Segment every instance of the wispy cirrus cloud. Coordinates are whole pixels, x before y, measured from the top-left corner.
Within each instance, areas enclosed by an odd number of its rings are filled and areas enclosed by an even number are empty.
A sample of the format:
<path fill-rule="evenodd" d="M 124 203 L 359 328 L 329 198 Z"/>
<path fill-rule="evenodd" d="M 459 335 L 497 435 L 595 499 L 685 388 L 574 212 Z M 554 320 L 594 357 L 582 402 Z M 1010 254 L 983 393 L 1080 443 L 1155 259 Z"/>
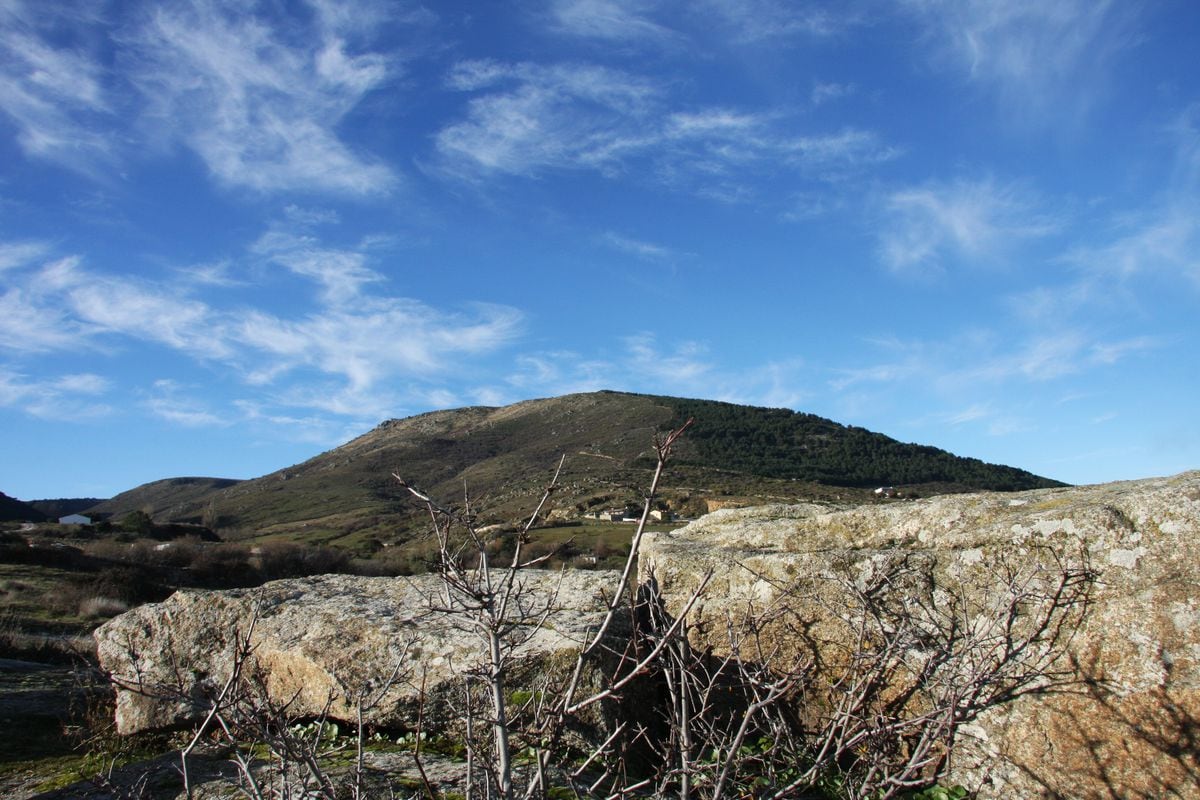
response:
<path fill-rule="evenodd" d="M 733 199 L 750 190 L 746 172 L 766 173 L 784 169 L 823 180 L 893 159 L 900 153 L 872 132 L 848 127 L 831 133 L 799 134 L 789 131 L 781 115 L 720 107 L 682 110 L 674 107 L 665 89 L 653 81 L 618 70 L 588 64 L 542 65 L 472 61 L 458 64 L 447 79 L 451 88 L 478 93 L 468 101 L 465 118 L 444 127 L 435 138 L 444 171 L 473 180 L 497 174 L 531 177 L 554 171 L 592 171 L 617 178 L 635 171 L 674 188 Z"/>
<path fill-rule="evenodd" d="M 1124 281 L 1148 274 L 1179 275 L 1200 287 L 1200 202 L 1190 204 L 1178 203 L 1171 206 L 1137 214 L 1133 219 L 1126 218 L 1115 225 L 1120 234 L 1106 241 L 1073 247 L 1064 256 L 1065 261 L 1094 276 Z"/>
<path fill-rule="evenodd" d="M 1100 93 L 1113 55 L 1134 40 L 1132 28 L 1135 6 L 1106 0 L 1063 0 L 1051 3 L 1029 0 L 998 3 L 987 0 L 905 0 L 904 5 L 924 26 L 935 48 L 935 56 L 954 65 L 968 79 L 994 91 L 1010 116 L 1014 114 L 1027 123 L 1046 125 L 1063 120 L 1064 115 L 1081 116 Z"/>
<path fill-rule="evenodd" d="M 888 339 L 875 342 L 881 357 L 873 363 L 833 367 L 828 381 L 829 401 L 845 413 L 873 415 L 889 424 L 944 430 L 965 428 L 994 437 L 1007 437 L 1044 428 L 1045 421 L 1056 414 L 1046 414 L 1045 406 L 1061 405 L 1064 390 L 1071 399 L 1089 397 L 1098 379 L 1118 365 L 1145 361 L 1170 343 L 1150 336 L 1108 336 L 1084 327 L 1059 327 L 1055 330 L 1040 330 L 1019 338 L 996 331 L 972 329 L 938 340 L 916 339 Z"/>
<path fill-rule="evenodd" d="M 353 15 L 325 0 L 311 0 L 282 27 L 251 5 L 220 0 L 178 0 L 133 6 L 111 5 L 91 9 L 9 0 L 0 9 L 0 110 L 13 120 L 23 152 L 90 174 L 109 172 L 123 162 L 181 144 L 197 153 L 220 183 L 267 192 L 296 190 L 354 195 L 384 194 L 400 180 L 391 167 L 357 148 L 346 139 L 341 124 L 363 99 L 395 77 L 399 67 L 391 52 L 372 48 L 376 28 L 427 21 L 401 6 L 378 2 L 359 3 Z"/>
<path fill-rule="evenodd" d="M 260 241 L 252 256 L 275 259 L 292 274 L 319 287 L 315 303 L 302 303 L 285 313 L 270 310 L 264 297 L 258 305 L 218 306 L 195 294 L 197 283 L 180 279 L 152 280 L 88 269 L 78 257 L 8 271 L 12 285 L 0 298 L 0 346 L 17 358 L 89 348 L 115 357 L 125 345 L 152 343 L 219 369 L 228 368 L 248 386 L 278 401 L 344 414 L 362 414 L 362 408 L 381 409 L 403 394 L 396 383 L 424 381 L 453 371 L 459 360 L 494 351 L 512 342 L 522 331 L 523 315 L 512 307 L 480 303 L 442 309 L 374 287 L 369 295 L 360 292 L 362 285 L 383 280 L 368 265 L 365 251 L 327 247 L 309 236 Z M 163 383 L 145 402 L 154 414 L 184 424 L 205 422 L 204 411 L 180 402 L 178 388 Z M 202 288 L 216 294 L 231 287 L 207 282 Z"/>
<path fill-rule="evenodd" d="M 77 272 L 79 258 L 64 258 L 33 267 L 31 272 L 22 273 L 14 270 L 8 281 L 9 286 L 0 296 L 0 347 L 14 353 L 37 354 L 75 349 L 93 350 L 92 336 L 97 332 L 96 326 L 73 315 L 62 301 L 62 290 Z"/>
<path fill-rule="evenodd" d="M 611 248 L 647 261 L 673 261 L 682 255 L 670 247 L 626 236 L 609 230 L 599 237 L 600 242 Z"/>
<path fill-rule="evenodd" d="M 1177 113 L 1162 132 L 1169 149 L 1171 166 L 1168 179 L 1151 207 L 1120 215 L 1105 227 L 1113 233 L 1109 236 L 1096 238 L 1069 251 L 1063 259 L 1093 278 L 1124 282 L 1141 276 L 1160 275 L 1182 278 L 1200 287 L 1200 103 L 1192 103 Z"/>
<path fill-rule="evenodd" d="M 1059 286 L 1037 286 L 1017 295 L 1013 300 L 1023 316 L 1037 320 L 1070 317 L 1083 311 L 1117 313 L 1136 303 L 1149 302 L 1148 286 L 1183 286 L 1192 291 L 1200 288 L 1200 104 L 1193 104 L 1179 113 L 1163 131 L 1171 152 L 1168 180 L 1154 198 L 1135 209 L 1112 212 L 1094 222 L 1054 262 L 1071 268 L 1073 279 Z"/>
<path fill-rule="evenodd" d="M 161 379 L 155 382 L 143 401 L 143 405 L 155 416 L 168 422 L 185 427 L 217 427 L 232 424 L 233 420 L 210 411 L 198 397 L 198 392 L 173 380 Z"/>
<path fill-rule="evenodd" d="M 367 254 L 360 250 L 351 250 L 325 247 L 314 237 L 281 230 L 272 230 L 263 235 L 252 247 L 251 251 L 297 274 L 311 279 L 320 284 L 324 301 L 331 306 L 339 306 L 351 301 L 359 301 L 362 288 L 368 284 L 383 281 L 382 275 L 366 266 Z"/>
<path fill-rule="evenodd" d="M 702 0 L 687 2 L 676 0 L 549 0 L 545 14 L 551 31 L 560 34 L 603 41 L 610 44 L 653 44 L 661 46 L 679 46 L 701 40 L 722 46 L 742 46 L 789 40 L 797 37 L 822 38 L 838 35 L 862 23 L 863 15 L 848 3 L 792 2 L 785 0 Z"/>
<path fill-rule="evenodd" d="M 109 275 L 87 270 L 75 261 L 69 270 L 60 270 L 54 277 L 54 284 L 59 291 L 58 301 L 64 303 L 72 319 L 77 321 L 90 340 L 104 340 L 110 337 L 126 337 L 160 344 L 199 358 L 226 358 L 232 353 L 213 310 L 203 302 L 174 291 L 170 287 L 126 276 Z"/>
<path fill-rule="evenodd" d="M 256 310 L 242 314 L 233 322 L 231 338 L 263 358 L 247 358 L 252 364 L 262 360 L 272 381 L 284 373 L 307 367 L 323 375 L 340 376 L 351 390 L 363 391 L 390 377 L 429 375 L 451 369 L 454 357 L 490 352 L 511 342 L 520 330 L 522 315 L 512 307 L 478 304 L 459 312 L 433 308 L 418 301 L 402 298 L 379 298 L 359 310 L 329 309 L 297 318 L 283 317 Z"/>
<path fill-rule="evenodd" d="M 0 6 L 0 113 L 6 114 L 16 126 L 18 144 L 27 155 L 52 161 L 82 172 L 92 172 L 98 161 L 109 162 L 114 155 L 115 141 L 112 135 L 114 103 L 105 88 L 105 69 L 87 41 L 58 46 L 51 44 L 49 34 L 56 24 L 75 14 L 86 16 L 82 11 L 73 12 L 61 7 L 10 0 Z"/>
<path fill-rule="evenodd" d="M 1000 184 L 989 178 L 977 180 L 960 180 L 949 183 L 935 182 L 894 191 L 883 199 L 884 225 L 879 235 L 879 252 L 886 265 L 897 272 L 940 270 L 951 259 L 977 264 L 993 263 L 1020 241 L 1047 235 L 1058 229 L 1059 223 L 1053 216 L 1040 210 L 1027 191 L 1014 184 Z"/>
<path fill-rule="evenodd" d="M 66 374 L 50 378 L 32 379 L 20 372 L 0 363 L 0 408 L 17 408 L 34 417 L 57 421 L 76 421 L 109 415 L 113 410 L 112 406 L 97 399 L 111 390 L 111 382 L 102 376 L 91 373 Z"/>
<path fill-rule="evenodd" d="M 613 42 L 648 41 L 660 42 L 678 40 L 681 34 L 667 26 L 656 22 L 651 18 L 659 3 L 649 2 L 645 0 L 552 0 L 549 4 L 548 11 L 551 27 L 556 32 L 573 36 Z"/>
<path fill-rule="evenodd" d="M 477 397 L 487 396 L 492 404 L 505 403 L 533 396 L 552 395 L 608 389 L 704 398 L 763 406 L 797 408 L 811 395 L 806 364 L 799 358 L 743 363 L 734 368 L 723 365 L 706 343 L 690 340 L 664 341 L 654 333 L 643 332 L 615 338 L 609 351 L 589 354 L 566 350 L 526 353 L 518 356 L 504 386 L 477 387 Z"/>
<path fill-rule="evenodd" d="M 853 84 L 833 82 L 815 82 L 809 97 L 813 106 L 820 106 L 832 101 L 853 95 L 857 91 L 857 87 Z"/>
<path fill-rule="evenodd" d="M 1054 331 L 1037 332 L 1016 341 L 985 331 L 969 331 L 948 340 L 935 342 L 889 340 L 879 344 L 891 357 L 867 366 L 835 368 L 828 385 L 837 392 L 868 384 L 894 386 L 909 383 L 940 391 L 952 392 L 1015 382 L 1023 384 L 1047 382 L 1101 368 L 1109 367 L 1130 356 L 1159 347 L 1162 343 L 1152 337 L 1104 338 L 1083 328 L 1062 328 Z"/>
<path fill-rule="evenodd" d="M 388 166 L 357 151 L 339 136 L 338 124 L 366 95 L 388 81 L 392 64 L 385 53 L 352 47 L 343 27 L 352 21 L 333 12 L 317 14 L 318 22 L 288 37 L 285 30 L 262 23 L 245 5 L 212 0 L 156 5 L 146 21 L 126 37 L 132 78 L 150 105 L 147 120 L 196 151 L 221 183 L 264 191 L 317 190 L 351 194 L 370 194 L 388 191 L 398 178 Z"/>
<path fill-rule="evenodd" d="M 48 253 L 50 249 L 48 243 L 36 241 L 20 241 L 14 242 L 0 243 L 0 274 L 9 269 L 27 265 Z"/>
<path fill-rule="evenodd" d="M 658 90 L 650 81 L 595 65 L 505 65 L 494 62 L 465 62 L 454 67 L 448 85 L 462 91 L 487 91 L 469 100 L 466 119 L 443 128 L 436 137 L 437 148 L 452 170 L 464 175 L 492 172 L 531 176 L 548 169 L 580 168 L 601 170 L 619 166 L 624 151 L 640 148 L 643 137 L 630 122 L 647 115 Z"/>
<path fill-rule="evenodd" d="M 720 20 L 735 40 L 744 44 L 797 36 L 826 37 L 840 34 L 862 23 L 863 17 L 852 3 L 789 2 L 785 0 L 701 0 L 692 7 L 696 13 Z"/>

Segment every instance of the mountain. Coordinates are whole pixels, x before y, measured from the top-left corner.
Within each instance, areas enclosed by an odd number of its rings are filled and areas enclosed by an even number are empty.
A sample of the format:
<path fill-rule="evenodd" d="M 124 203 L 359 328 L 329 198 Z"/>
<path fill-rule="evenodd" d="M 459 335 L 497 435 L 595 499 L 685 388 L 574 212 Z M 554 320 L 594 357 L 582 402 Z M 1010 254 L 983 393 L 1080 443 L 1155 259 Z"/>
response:
<path fill-rule="evenodd" d="M 588 511 L 638 502 L 653 470 L 653 435 L 694 419 L 664 479 L 662 497 L 673 509 L 691 515 L 719 505 L 794 501 L 803 499 L 866 500 L 878 486 L 902 486 L 912 495 L 974 490 L 1013 490 L 1064 485 L 1015 468 L 987 464 L 930 447 L 902 443 L 861 428 L 848 427 L 810 414 L 708 401 L 602 391 L 527 401 L 504 407 L 469 407 L 386 421 L 368 433 L 305 462 L 253 480 L 182 478 L 154 482 L 124 493 L 93 508 L 119 516 L 133 510 L 147 510 L 156 520 L 201 523 L 217 528 L 225 538 L 282 537 L 359 549 L 423 533 L 427 523 L 391 475 L 395 472 L 445 503 L 461 502 L 467 490 L 481 522 L 512 522 L 532 509 L 562 456 L 567 456 L 552 507 L 559 517 L 577 517 Z"/>
<path fill-rule="evenodd" d="M 209 497 L 241 482 L 234 479 L 199 477 L 178 477 L 151 482 L 122 493 L 110 499 L 97 502 L 86 509 L 88 513 L 109 515 L 116 520 L 133 511 L 147 511 L 152 517 L 161 522 L 179 521 L 184 517 L 188 521 L 200 522 L 200 518 L 205 516 L 203 505 Z"/>
<path fill-rule="evenodd" d="M 19 521 L 40 522 L 46 519 L 46 515 L 29 504 L 10 497 L 0 491 L 0 521 Z"/>
<path fill-rule="evenodd" d="M 28 502 L 29 505 L 41 512 L 49 519 L 56 520 L 62 517 L 82 512 L 105 501 L 101 498 L 59 498 L 53 499 L 32 500 Z"/>

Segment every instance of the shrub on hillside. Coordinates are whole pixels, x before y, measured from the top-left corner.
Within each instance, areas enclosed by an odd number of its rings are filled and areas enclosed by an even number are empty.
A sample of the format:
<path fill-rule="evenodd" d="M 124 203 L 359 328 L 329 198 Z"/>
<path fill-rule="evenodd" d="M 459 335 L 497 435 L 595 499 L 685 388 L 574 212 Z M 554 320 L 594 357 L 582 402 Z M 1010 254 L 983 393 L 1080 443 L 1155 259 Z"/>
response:
<path fill-rule="evenodd" d="M 268 580 L 330 573 L 345 572 L 351 561 L 346 553 L 332 548 L 313 546 L 304 546 L 289 542 L 269 542 L 256 548 L 252 562 L 264 580 Z"/>
<path fill-rule="evenodd" d="M 193 579 L 198 585 L 213 588 L 244 587 L 258 585 L 261 581 L 260 573 L 250 561 L 250 554 L 245 547 L 225 544 L 224 545 L 199 548 L 190 568 Z"/>
<path fill-rule="evenodd" d="M 97 572 L 78 575 L 47 592 L 43 601 L 46 606 L 66 616 L 91 616 L 81 613 L 87 603 L 102 597 L 106 602 L 123 604 L 126 608 L 143 603 L 164 600 L 171 591 L 155 581 L 150 571 L 133 565 L 119 564 L 104 567 Z M 90 609 L 95 610 L 98 606 L 93 605 Z"/>

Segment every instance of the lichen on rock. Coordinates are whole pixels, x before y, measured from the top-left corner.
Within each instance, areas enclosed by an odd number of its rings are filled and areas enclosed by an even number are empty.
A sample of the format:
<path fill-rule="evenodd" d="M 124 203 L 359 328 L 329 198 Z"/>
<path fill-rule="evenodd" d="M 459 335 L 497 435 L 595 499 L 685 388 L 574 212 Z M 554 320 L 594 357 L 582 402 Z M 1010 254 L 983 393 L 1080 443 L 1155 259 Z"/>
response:
<path fill-rule="evenodd" d="M 141 606 L 103 625 L 95 634 L 100 662 L 118 687 L 116 722 L 121 733 L 167 728 L 199 721 L 230 675 L 238 637 L 250 633 L 252 666 L 270 698 L 294 718 L 328 716 L 354 722 L 359 696 L 377 694 L 392 673 L 397 675 L 383 697 L 364 712 L 364 722 L 387 727 L 412 727 L 423 709 L 427 727 L 450 726 L 449 696 L 461 692 L 463 676 L 480 663 L 486 652 L 478 635 L 461 617 L 440 611 L 438 599 L 444 588 L 436 575 L 390 578 L 328 575 L 271 582 L 259 588 L 218 591 L 178 591 L 164 602 Z M 571 662 L 607 610 L 599 588 L 616 583 L 614 573 L 527 570 L 521 576 L 522 594 L 553 606 L 544 622 L 514 652 L 514 676 L 542 675 L 544 666 Z"/>
<path fill-rule="evenodd" d="M 1016 697 L 985 710 L 959 730 L 945 780 L 962 783 L 985 797 L 1200 797 L 1200 553 L 1200 471 L 1166 478 L 1010 494 L 992 493 L 941 496 L 919 501 L 843 508 L 813 505 L 719 511 L 673 532 L 652 534 L 642 546 L 640 572 L 655 575 L 669 612 L 683 606 L 701 577 L 713 570 L 709 588 L 696 610 L 692 630 L 698 644 L 721 649 L 729 617 L 787 609 L 792 626 L 824 670 L 836 670 L 836 653 L 851 653 L 855 595 L 887 573 L 925 578 L 902 587 L 895 599 L 910 603 L 913 615 L 958 597 L 971 624 L 983 624 L 1016 579 L 1035 589 L 1066 569 L 1086 570 L 1091 583 L 1081 617 L 1073 618 L 1066 608 L 1044 681 L 1029 684 Z M 778 647 L 774 658 L 795 658 L 795 648 Z"/>

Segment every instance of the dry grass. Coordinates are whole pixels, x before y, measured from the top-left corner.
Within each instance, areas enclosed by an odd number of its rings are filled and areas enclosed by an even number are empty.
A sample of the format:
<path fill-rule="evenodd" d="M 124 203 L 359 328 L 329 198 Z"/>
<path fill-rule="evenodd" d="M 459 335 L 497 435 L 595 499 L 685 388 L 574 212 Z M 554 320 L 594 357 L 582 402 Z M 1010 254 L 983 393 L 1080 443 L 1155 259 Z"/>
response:
<path fill-rule="evenodd" d="M 101 596 L 95 596 L 82 600 L 79 605 L 78 615 L 82 618 L 88 619 L 103 618 L 110 618 L 129 610 L 130 606 L 127 602 L 116 598 Z"/>

